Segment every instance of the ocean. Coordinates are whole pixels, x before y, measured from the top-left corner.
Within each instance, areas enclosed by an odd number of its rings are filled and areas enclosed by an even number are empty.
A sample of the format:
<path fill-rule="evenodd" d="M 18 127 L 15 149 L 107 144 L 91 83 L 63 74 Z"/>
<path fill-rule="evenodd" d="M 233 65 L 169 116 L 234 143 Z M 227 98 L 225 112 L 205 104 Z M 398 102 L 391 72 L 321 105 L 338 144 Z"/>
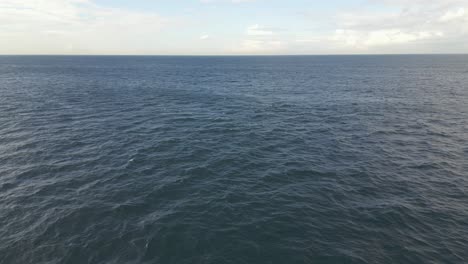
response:
<path fill-rule="evenodd" d="M 386 55 L 382 56 L 263 56 L 230 57 L 162 56 L 0 56 L 0 264 L 108 263 L 241 264 L 308 263 L 335 264 L 374 263 L 468 263 L 468 55 Z"/>

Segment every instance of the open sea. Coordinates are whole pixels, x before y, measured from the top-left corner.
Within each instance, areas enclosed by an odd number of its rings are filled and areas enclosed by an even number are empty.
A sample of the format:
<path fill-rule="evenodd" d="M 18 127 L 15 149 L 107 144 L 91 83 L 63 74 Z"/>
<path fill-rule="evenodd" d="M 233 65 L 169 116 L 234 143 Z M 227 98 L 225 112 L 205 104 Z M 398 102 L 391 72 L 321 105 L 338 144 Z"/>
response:
<path fill-rule="evenodd" d="M 468 263 L 468 55 L 381 56 L 186 57 L 156 56 L 0 56 L 0 264 L 106 263 L 205 264 L 327 264 L 392 263 L 417 264 Z"/>

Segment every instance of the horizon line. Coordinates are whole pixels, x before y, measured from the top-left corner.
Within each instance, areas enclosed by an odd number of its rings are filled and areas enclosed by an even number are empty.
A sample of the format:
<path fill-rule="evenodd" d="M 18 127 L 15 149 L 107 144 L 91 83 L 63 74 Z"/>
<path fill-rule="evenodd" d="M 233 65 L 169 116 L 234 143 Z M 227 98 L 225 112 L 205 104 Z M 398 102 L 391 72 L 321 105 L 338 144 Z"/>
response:
<path fill-rule="evenodd" d="M 342 53 L 344 54 L 336 53 L 331 53 L 329 54 L 0 54 L 0 56 L 104 56 L 116 56 L 151 57 L 277 57 L 300 56 L 415 56 L 420 55 L 425 56 L 436 55 L 468 55 L 468 53 Z"/>

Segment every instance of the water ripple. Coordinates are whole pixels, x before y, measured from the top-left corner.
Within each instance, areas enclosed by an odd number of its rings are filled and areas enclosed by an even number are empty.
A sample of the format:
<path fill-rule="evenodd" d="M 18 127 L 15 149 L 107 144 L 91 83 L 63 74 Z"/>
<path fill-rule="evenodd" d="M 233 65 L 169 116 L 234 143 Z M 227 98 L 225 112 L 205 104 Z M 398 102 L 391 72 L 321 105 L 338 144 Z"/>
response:
<path fill-rule="evenodd" d="M 324 263 L 465 263 L 468 259 L 468 180 L 467 176 L 468 78 L 466 74 L 467 56 L 398 56 L 389 61 L 382 57 L 325 57 L 206 58 L 196 57 L 0 57 L 0 263 Z"/>

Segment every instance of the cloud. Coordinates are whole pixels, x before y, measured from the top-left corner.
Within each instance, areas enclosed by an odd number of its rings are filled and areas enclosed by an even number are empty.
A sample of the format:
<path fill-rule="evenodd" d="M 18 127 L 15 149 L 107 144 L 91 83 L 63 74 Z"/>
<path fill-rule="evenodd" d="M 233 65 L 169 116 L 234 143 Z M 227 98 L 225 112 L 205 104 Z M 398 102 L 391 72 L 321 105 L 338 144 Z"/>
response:
<path fill-rule="evenodd" d="M 466 8 L 468 2 L 455 0 L 440 0 L 436 1 L 430 0 L 414 0 L 410 1 L 400 0 L 373 0 L 371 2 L 393 7 L 393 9 L 384 9 L 392 11 L 371 12 L 366 10 L 360 11 L 341 13 L 336 16 L 336 21 L 337 27 L 333 35 L 329 38 L 335 45 L 349 48 L 347 49 L 370 50 L 376 48 L 380 50 L 383 46 L 389 48 L 413 44 L 417 44 L 421 47 L 427 46 L 438 47 L 443 47 L 442 43 L 446 41 L 451 43 L 456 42 L 462 43 L 468 40 L 467 32 L 468 26 L 468 13 Z"/>
<path fill-rule="evenodd" d="M 332 38 L 335 41 L 343 44 L 349 46 L 359 49 L 366 49 L 377 46 L 394 45 L 403 44 L 411 42 L 419 41 L 437 38 L 440 38 L 444 36 L 443 32 L 433 31 L 406 32 L 398 29 L 392 29 L 388 30 L 374 30 L 369 32 L 365 32 L 352 30 L 337 30 Z"/>
<path fill-rule="evenodd" d="M 201 3 L 232 3 L 236 4 L 243 3 L 255 2 L 257 0 L 200 0 Z"/>
<path fill-rule="evenodd" d="M 232 52 L 236 53 L 251 54 L 268 54 L 277 52 L 281 51 L 285 47 L 286 42 L 282 40 L 281 36 L 277 34 L 278 29 L 266 27 L 258 24 L 254 24 L 247 27 L 245 31 L 244 38 L 237 47 L 233 48 Z"/>
<path fill-rule="evenodd" d="M 0 53 L 105 53 L 126 52 L 131 53 L 145 48 L 144 42 L 151 43 L 162 27 L 169 23 L 170 21 L 154 13 L 136 12 L 120 9 L 100 7 L 89 0 L 3 0 L 0 4 L 0 38 L 9 40 L 0 42 Z"/>
<path fill-rule="evenodd" d="M 448 22 L 460 19 L 464 19 L 466 20 L 468 16 L 467 16 L 468 14 L 465 8 L 462 7 L 455 10 L 450 10 L 448 11 L 439 18 L 439 21 L 442 22 Z"/>
<path fill-rule="evenodd" d="M 277 40 L 261 40 L 245 39 L 241 44 L 240 48 L 235 50 L 236 52 L 241 53 L 245 53 L 249 54 L 254 53 L 258 54 L 271 53 L 277 52 L 281 50 L 284 46 L 284 42 Z"/>
<path fill-rule="evenodd" d="M 334 6 L 335 10 L 322 14 L 318 10 L 312 14 L 298 7 L 294 0 L 285 11 L 269 7 L 267 1 L 241 0 L 198 0 L 199 9 L 178 9 L 169 17 L 147 10 L 113 8 L 99 5 L 97 0 L 0 0 L 0 54 L 146 54 L 269 54 L 286 53 L 290 54 L 307 53 L 415 53 L 468 52 L 468 0 L 363 0 L 363 5 L 352 7 Z M 244 14 L 231 13 L 233 4 L 256 2 L 256 5 L 246 5 L 236 11 L 248 6 L 250 14 L 258 11 L 257 23 L 251 23 L 251 17 L 246 19 Z M 227 6 L 208 8 L 200 3 L 223 3 Z M 202 41 L 189 42 L 195 37 Z M 282 18 L 273 20 L 272 16 Z M 292 10 L 295 14 L 286 14 Z M 158 3 L 155 7 L 164 6 Z M 138 3 L 132 7 L 138 8 Z M 304 14 L 298 17 L 298 13 Z"/>
<path fill-rule="evenodd" d="M 421 53 L 468 52 L 468 46 L 463 43 L 468 43 L 468 1 L 462 0 L 368 0 L 371 4 L 359 9 L 337 10 L 333 16 L 325 21 L 321 20 L 322 25 L 328 24 L 329 30 L 278 30 L 270 25 L 254 24 L 247 27 L 243 39 L 234 52 L 259 54 L 282 53 L 294 54 L 307 53 Z M 318 17 L 314 16 L 314 23 Z"/>
<path fill-rule="evenodd" d="M 273 31 L 267 28 L 265 28 L 257 24 L 254 25 L 250 26 L 249 26 L 246 31 L 246 34 L 249 36 L 271 36 L 275 33 Z"/>
<path fill-rule="evenodd" d="M 205 34 L 206 35 L 201 35 L 200 38 L 200 40 L 206 40 L 210 38 L 210 36 Z"/>

